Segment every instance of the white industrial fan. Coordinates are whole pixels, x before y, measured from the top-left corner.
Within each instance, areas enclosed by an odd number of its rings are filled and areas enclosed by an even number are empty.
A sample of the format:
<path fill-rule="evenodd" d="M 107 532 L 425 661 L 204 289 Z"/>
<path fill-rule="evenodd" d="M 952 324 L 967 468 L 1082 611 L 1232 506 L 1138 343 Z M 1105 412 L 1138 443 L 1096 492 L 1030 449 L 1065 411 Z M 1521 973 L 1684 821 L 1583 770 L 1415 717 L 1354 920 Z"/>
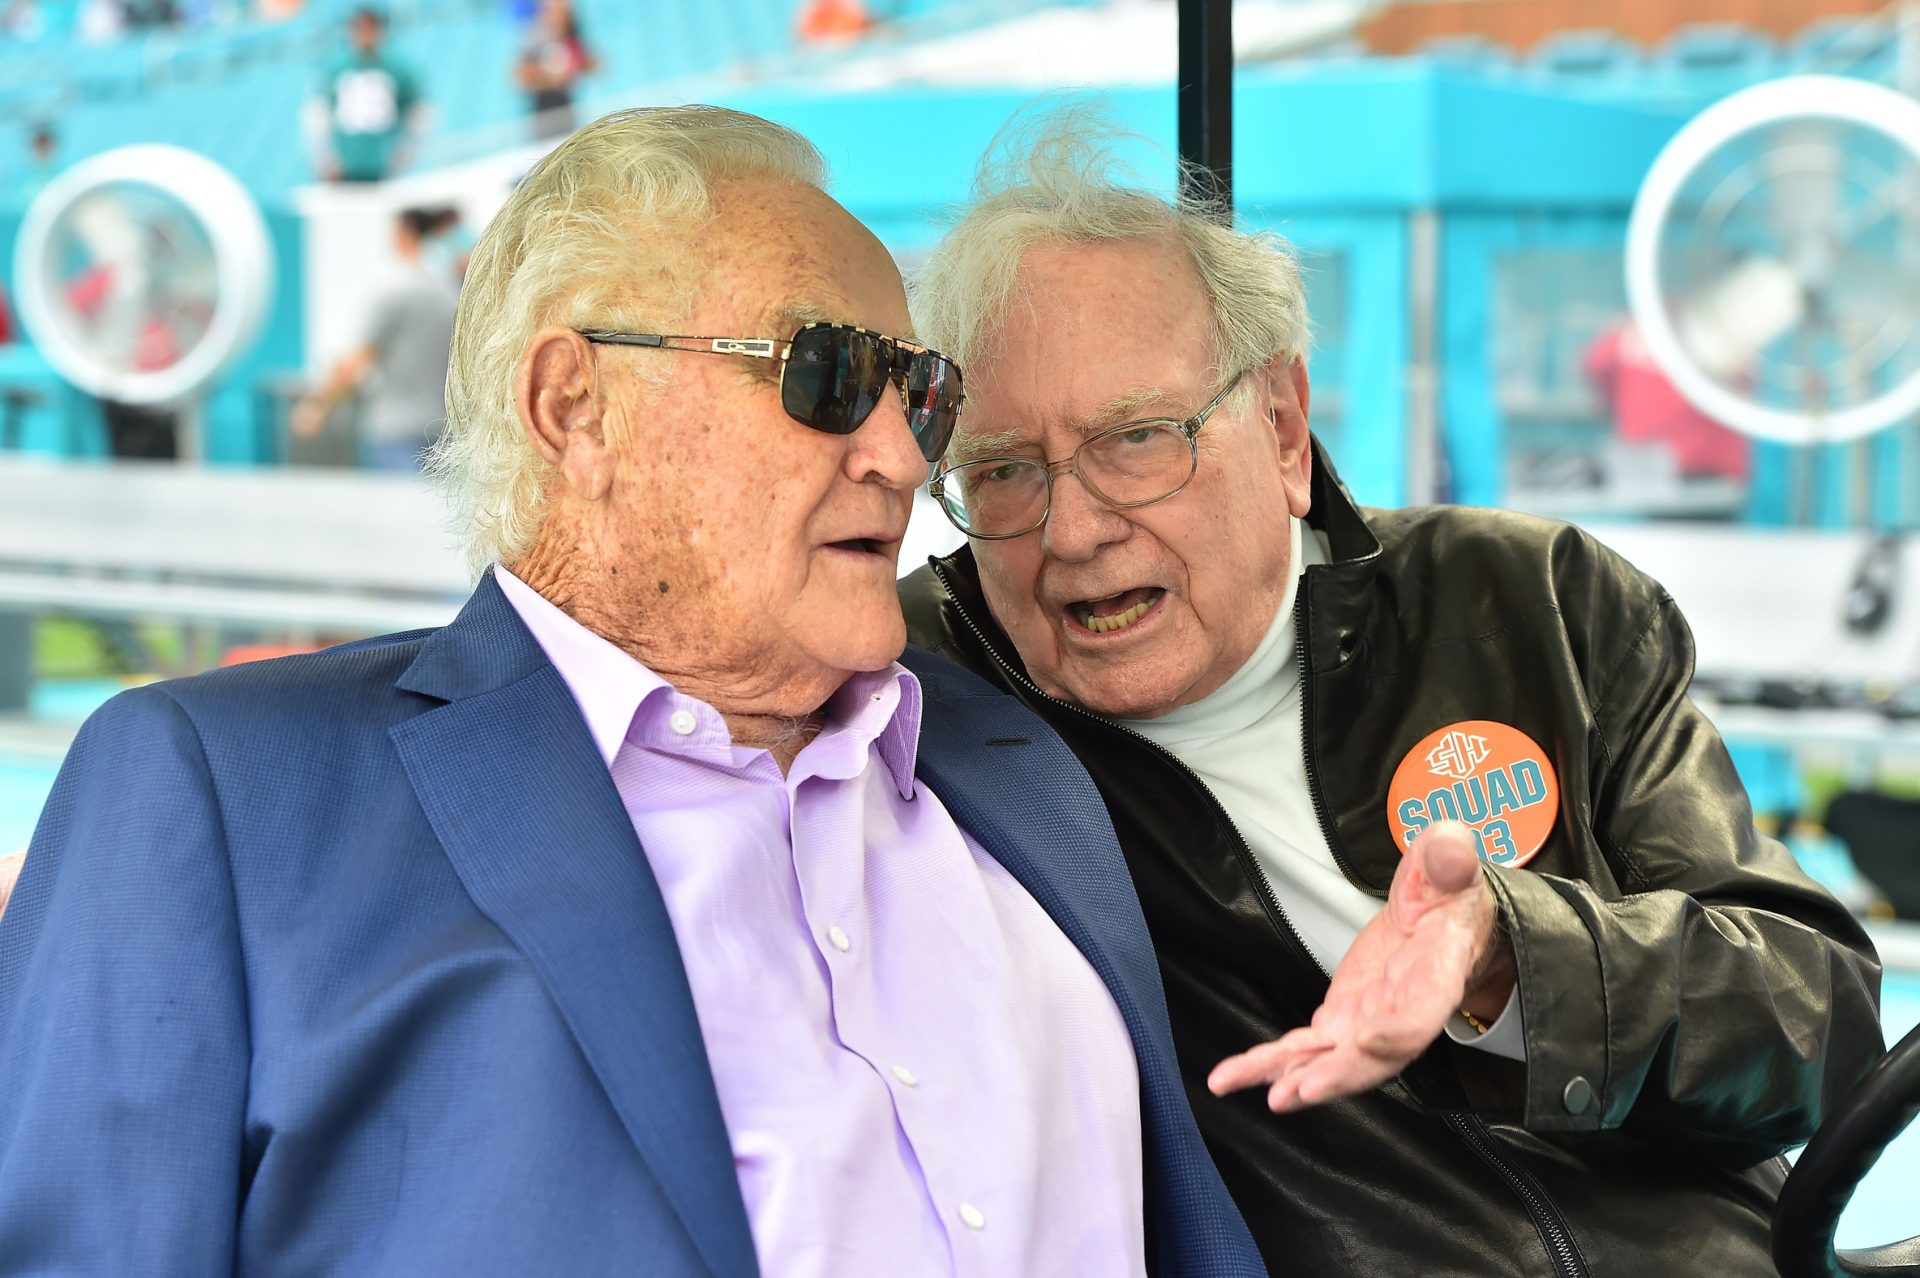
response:
<path fill-rule="evenodd" d="M 1920 415 L 1920 102 L 1874 83 L 1829 76 L 1794 76 L 1753 86 L 1708 108 L 1682 129 L 1656 159 L 1633 209 L 1627 241 L 1627 289 L 1633 318 L 1650 354 L 1681 394 L 1705 415 L 1761 439 L 1798 444 L 1844 442 Z"/>
<path fill-rule="evenodd" d="M 22 325 L 57 372 L 86 393 L 124 404 L 179 409 L 191 436 L 199 398 L 219 374 L 246 353 L 257 335 L 271 295 L 275 261 L 264 221 L 253 199 L 227 171 L 202 155 L 169 145 L 136 145 L 109 151 L 78 163 L 49 183 L 26 211 L 16 245 L 15 276 Z"/>

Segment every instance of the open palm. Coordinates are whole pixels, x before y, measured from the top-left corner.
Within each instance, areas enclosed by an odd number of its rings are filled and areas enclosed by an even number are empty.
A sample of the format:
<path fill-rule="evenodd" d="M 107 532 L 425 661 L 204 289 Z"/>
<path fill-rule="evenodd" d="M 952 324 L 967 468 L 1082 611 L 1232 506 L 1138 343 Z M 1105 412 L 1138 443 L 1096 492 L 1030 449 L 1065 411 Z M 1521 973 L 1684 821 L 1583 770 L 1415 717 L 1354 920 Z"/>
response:
<path fill-rule="evenodd" d="M 1217 1095 L 1265 1083 L 1270 1108 L 1279 1113 L 1370 1089 L 1399 1073 L 1438 1037 L 1455 1011 L 1472 1000 L 1499 1007 L 1511 988 L 1510 958 L 1494 928 L 1498 909 L 1480 867 L 1471 830 L 1454 822 L 1431 826 L 1407 853 L 1395 875 L 1385 907 L 1364 927 L 1335 970 L 1326 997 L 1308 1025 L 1219 1063 L 1209 1077 L 1208 1086 Z"/>

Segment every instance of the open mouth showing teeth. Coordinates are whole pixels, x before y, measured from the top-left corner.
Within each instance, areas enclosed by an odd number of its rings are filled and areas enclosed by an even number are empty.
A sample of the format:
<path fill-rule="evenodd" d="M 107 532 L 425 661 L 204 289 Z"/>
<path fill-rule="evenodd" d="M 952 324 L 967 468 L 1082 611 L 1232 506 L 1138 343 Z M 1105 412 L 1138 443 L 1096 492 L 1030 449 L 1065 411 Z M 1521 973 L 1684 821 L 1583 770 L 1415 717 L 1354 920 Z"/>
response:
<path fill-rule="evenodd" d="M 1113 633 L 1131 626 L 1149 612 L 1164 594 L 1164 590 L 1155 586 L 1125 591 L 1102 599 L 1085 601 L 1068 606 L 1071 615 L 1084 628 L 1097 634 Z"/>

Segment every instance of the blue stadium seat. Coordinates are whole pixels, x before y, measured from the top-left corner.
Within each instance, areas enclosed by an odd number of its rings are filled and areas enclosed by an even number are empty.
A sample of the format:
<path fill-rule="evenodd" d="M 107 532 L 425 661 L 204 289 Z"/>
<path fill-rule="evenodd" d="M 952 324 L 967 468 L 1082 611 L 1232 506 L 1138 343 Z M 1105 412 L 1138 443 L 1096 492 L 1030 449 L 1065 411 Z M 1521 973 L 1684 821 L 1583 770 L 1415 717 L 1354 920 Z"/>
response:
<path fill-rule="evenodd" d="M 1644 68 L 1644 56 L 1639 46 L 1617 33 L 1602 28 L 1555 33 L 1534 47 L 1528 58 L 1529 65 L 1537 71 L 1561 79 L 1589 81 L 1619 81 L 1638 74 Z"/>
<path fill-rule="evenodd" d="M 1771 36 L 1736 23 L 1707 23 L 1682 27 L 1665 41 L 1658 52 L 1658 66 L 1669 76 L 1709 92 L 1729 91 L 1768 77 L 1780 70 L 1780 50 Z"/>
<path fill-rule="evenodd" d="M 1416 56 L 1423 57 L 1439 65 L 1485 71 L 1507 69 L 1513 65 L 1514 53 L 1508 46 L 1480 35 L 1463 34 L 1431 37 L 1421 43 L 1414 51 Z"/>
<path fill-rule="evenodd" d="M 229 168 L 262 199 L 272 201 L 311 176 L 299 120 L 317 66 L 344 38 L 342 20 L 357 0 L 312 0 L 298 19 L 274 24 L 240 23 L 127 37 L 111 44 L 84 44 L 61 22 L 31 46 L 0 49 L 0 140 L 0 180 L 0 207 L 10 207 L 25 167 L 25 129 L 43 118 L 57 122 L 61 158 L 68 163 L 117 145 L 140 141 L 172 141 L 202 151 Z M 743 0 L 726 6 L 686 0 L 644 5 L 628 0 L 575 0 L 586 37 L 601 58 L 602 71 L 584 86 L 584 97 L 710 73 L 730 65 L 777 58 L 791 49 L 801 0 Z M 389 48 L 418 71 L 433 120 L 423 159 L 467 158 L 435 141 L 476 134 L 496 146 L 519 140 L 513 126 L 527 110 L 511 71 L 524 38 L 524 25 L 503 0 L 419 0 L 395 11 Z M 967 7 L 970 0 L 911 0 L 912 16 Z"/>

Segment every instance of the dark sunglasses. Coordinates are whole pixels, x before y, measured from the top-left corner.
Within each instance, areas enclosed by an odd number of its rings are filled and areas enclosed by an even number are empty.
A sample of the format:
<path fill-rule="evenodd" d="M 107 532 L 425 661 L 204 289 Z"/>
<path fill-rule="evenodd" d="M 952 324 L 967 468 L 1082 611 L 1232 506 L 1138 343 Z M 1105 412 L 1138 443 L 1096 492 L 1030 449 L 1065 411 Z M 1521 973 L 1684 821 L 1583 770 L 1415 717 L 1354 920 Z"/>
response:
<path fill-rule="evenodd" d="M 909 426 L 923 457 L 931 463 L 945 454 L 963 403 L 961 370 L 952 360 L 916 343 L 841 324 L 820 322 L 803 325 L 789 341 L 579 330 L 589 342 L 780 360 L 781 404 L 790 417 L 816 430 L 840 436 L 854 432 L 873 412 L 890 381 L 899 381 Z"/>

